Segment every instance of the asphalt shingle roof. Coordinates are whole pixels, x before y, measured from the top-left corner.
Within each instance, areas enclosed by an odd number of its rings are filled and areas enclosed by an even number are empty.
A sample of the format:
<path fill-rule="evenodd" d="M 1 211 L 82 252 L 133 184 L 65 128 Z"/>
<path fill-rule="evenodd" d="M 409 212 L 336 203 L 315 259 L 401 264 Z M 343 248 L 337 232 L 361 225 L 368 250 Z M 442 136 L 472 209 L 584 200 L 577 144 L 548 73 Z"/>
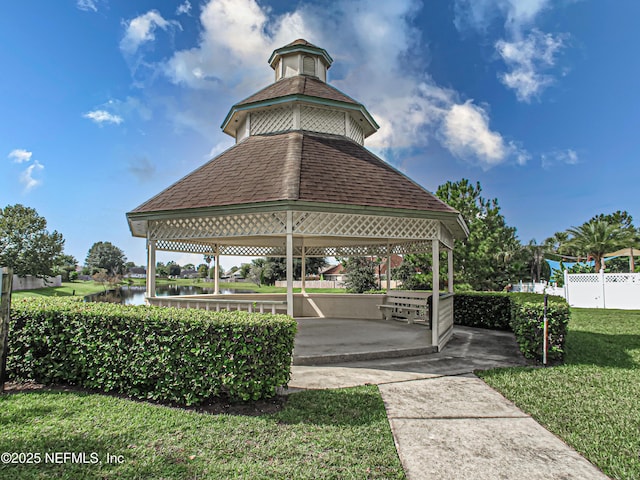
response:
<path fill-rule="evenodd" d="M 326 83 L 315 77 L 302 75 L 296 75 L 296 76 L 284 78 L 268 86 L 249 97 L 241 101 L 235 105 L 237 107 L 257 102 L 285 97 L 292 95 L 303 95 L 325 99 L 360 105 L 360 103 Z"/>
<path fill-rule="evenodd" d="M 272 135 L 251 136 L 229 149 L 136 208 L 130 213 L 142 213 L 223 206 L 285 200 L 291 200 L 454 213 L 453 209 L 416 183 L 358 144 L 344 137 L 298 131 Z"/>

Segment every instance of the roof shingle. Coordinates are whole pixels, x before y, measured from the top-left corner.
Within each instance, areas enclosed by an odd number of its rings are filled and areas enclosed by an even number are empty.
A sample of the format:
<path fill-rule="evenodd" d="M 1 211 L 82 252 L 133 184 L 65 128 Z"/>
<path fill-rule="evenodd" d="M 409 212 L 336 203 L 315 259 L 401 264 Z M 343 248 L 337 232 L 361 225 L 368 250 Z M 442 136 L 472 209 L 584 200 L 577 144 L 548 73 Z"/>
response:
<path fill-rule="evenodd" d="M 138 207 L 130 213 L 164 212 L 198 208 L 226 206 L 284 200 L 302 201 L 454 213 L 455 210 L 360 145 L 343 137 L 296 131 L 274 135 L 252 136 L 232 147 Z"/>
<path fill-rule="evenodd" d="M 243 106 L 248 104 L 294 95 L 303 95 L 325 99 L 360 105 L 360 103 L 333 87 L 315 77 L 300 75 L 289 77 L 282 79 L 268 86 L 249 97 L 236 104 L 235 107 Z"/>

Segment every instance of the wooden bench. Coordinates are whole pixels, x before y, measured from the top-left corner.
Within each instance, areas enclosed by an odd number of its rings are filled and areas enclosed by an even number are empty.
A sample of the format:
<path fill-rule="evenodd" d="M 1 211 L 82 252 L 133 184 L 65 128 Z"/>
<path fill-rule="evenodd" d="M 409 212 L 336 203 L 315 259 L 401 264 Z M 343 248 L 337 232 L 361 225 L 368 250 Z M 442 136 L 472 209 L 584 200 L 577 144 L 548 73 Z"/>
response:
<path fill-rule="evenodd" d="M 385 303 L 377 306 L 381 311 L 383 319 L 388 320 L 395 320 L 406 321 L 409 323 L 424 323 L 429 324 L 430 313 L 429 300 L 431 294 L 426 292 L 404 291 L 390 291 L 385 298 Z"/>

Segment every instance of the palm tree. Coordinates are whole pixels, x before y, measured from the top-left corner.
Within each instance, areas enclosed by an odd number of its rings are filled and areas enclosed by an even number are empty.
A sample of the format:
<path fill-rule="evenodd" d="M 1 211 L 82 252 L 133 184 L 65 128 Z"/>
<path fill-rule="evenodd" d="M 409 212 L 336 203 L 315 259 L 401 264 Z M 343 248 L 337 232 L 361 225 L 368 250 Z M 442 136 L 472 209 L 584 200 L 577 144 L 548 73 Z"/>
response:
<path fill-rule="evenodd" d="M 565 231 L 561 231 L 555 233 L 544 241 L 544 247 L 547 253 L 552 253 L 561 255 L 564 254 L 568 254 L 567 248 L 567 244 L 569 240 L 569 233 Z"/>
<path fill-rule="evenodd" d="M 605 268 L 604 257 L 605 253 L 624 247 L 631 239 L 628 232 L 620 228 L 620 226 L 600 219 L 594 219 L 578 227 L 572 227 L 566 231 L 572 236 L 568 243 L 572 247 L 578 252 L 583 253 L 595 260 L 596 270 Z"/>
<path fill-rule="evenodd" d="M 544 260 L 544 247 L 542 244 L 538 244 L 535 239 L 531 239 L 529 243 L 525 248 L 528 250 L 530 257 L 530 270 L 532 282 L 536 283 L 541 281 L 542 268 Z"/>

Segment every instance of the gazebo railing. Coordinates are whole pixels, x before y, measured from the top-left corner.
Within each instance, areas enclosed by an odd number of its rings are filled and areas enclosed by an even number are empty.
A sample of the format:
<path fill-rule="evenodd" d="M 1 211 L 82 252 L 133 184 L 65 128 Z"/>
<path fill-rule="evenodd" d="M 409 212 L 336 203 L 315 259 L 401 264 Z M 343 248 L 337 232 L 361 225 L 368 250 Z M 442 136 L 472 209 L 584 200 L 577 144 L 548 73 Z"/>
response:
<path fill-rule="evenodd" d="M 438 306 L 438 334 L 439 338 L 438 345 L 444 345 L 452 333 L 452 329 L 454 322 L 454 308 L 453 306 L 454 296 L 453 292 L 439 295 Z"/>
<path fill-rule="evenodd" d="M 205 299 L 201 298 L 191 298 L 187 296 L 164 296 L 162 297 L 147 297 L 147 300 L 150 305 L 167 307 L 182 308 L 192 308 L 201 309 L 209 311 L 243 311 L 261 313 L 269 313 L 276 314 L 278 307 L 282 307 L 286 310 L 287 301 L 277 300 L 258 300 L 236 299 L 225 298 L 217 299 L 209 298 Z"/>

